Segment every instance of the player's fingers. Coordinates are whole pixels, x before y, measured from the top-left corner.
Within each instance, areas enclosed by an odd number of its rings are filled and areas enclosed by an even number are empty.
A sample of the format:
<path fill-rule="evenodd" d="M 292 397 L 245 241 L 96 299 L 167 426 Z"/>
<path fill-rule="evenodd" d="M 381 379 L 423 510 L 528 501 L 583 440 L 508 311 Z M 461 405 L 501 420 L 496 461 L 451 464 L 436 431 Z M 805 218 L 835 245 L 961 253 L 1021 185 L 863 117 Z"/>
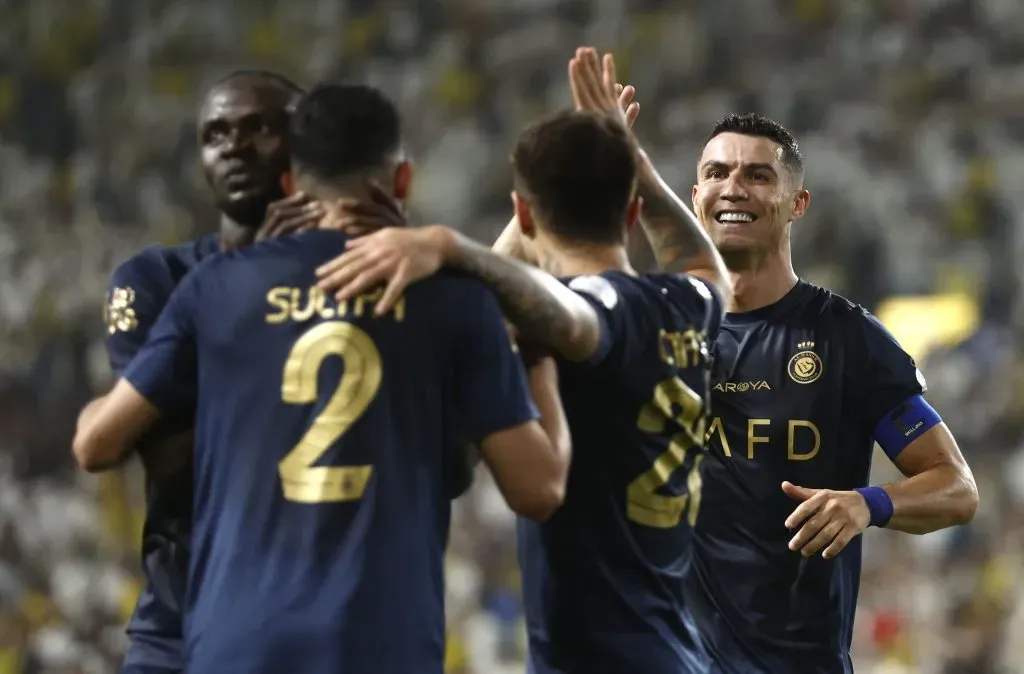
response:
<path fill-rule="evenodd" d="M 350 268 L 345 268 L 337 271 L 319 280 L 317 286 L 326 292 L 335 292 L 338 299 L 345 299 L 344 294 L 342 290 L 347 287 L 358 274 L 357 270 Z"/>
<path fill-rule="evenodd" d="M 846 526 L 835 538 L 830 545 L 826 548 L 822 554 L 824 559 L 831 559 L 837 556 L 849 543 L 856 535 L 855 529 L 850 526 Z"/>
<path fill-rule="evenodd" d="M 399 264 L 395 272 L 390 279 L 381 298 L 376 305 L 376 314 L 379 316 L 386 314 L 397 302 L 408 285 L 410 277 L 410 267 L 408 259 L 404 259 Z"/>
<path fill-rule="evenodd" d="M 273 210 L 286 209 L 290 207 L 302 206 L 307 203 L 314 201 L 313 198 L 304 192 L 299 191 L 274 202 L 268 206 L 268 210 Z"/>
<path fill-rule="evenodd" d="M 635 88 L 631 85 L 624 86 L 617 83 L 615 85 L 615 91 L 621 108 L 625 110 L 632 102 L 635 96 Z"/>
<path fill-rule="evenodd" d="M 346 252 L 319 266 L 315 271 L 316 275 L 321 278 L 327 277 L 340 269 L 344 268 L 359 256 L 359 252 L 355 250 L 358 246 L 354 245 L 354 241 L 351 240 L 346 243 Z M 360 241 L 365 244 L 365 239 Z"/>
<path fill-rule="evenodd" d="M 274 230 L 273 237 L 282 236 L 298 232 L 307 230 L 318 225 L 324 214 L 319 212 L 308 212 L 297 214 L 281 222 Z"/>
<path fill-rule="evenodd" d="M 582 110 L 589 110 L 600 109 L 599 99 L 595 97 L 591 81 L 591 76 L 585 59 L 582 55 L 570 62 L 570 84 L 577 107 Z M 581 48 L 578 53 L 585 55 L 587 50 Z"/>
<path fill-rule="evenodd" d="M 638 117 L 640 111 L 640 107 L 639 103 L 633 102 L 625 109 L 625 114 L 628 127 L 632 127 Z"/>
<path fill-rule="evenodd" d="M 792 512 L 785 522 L 785 526 L 789 529 L 793 529 L 797 527 L 808 518 L 820 509 L 823 503 L 823 497 L 820 493 L 813 496 L 802 503 Z"/>
<path fill-rule="evenodd" d="M 569 61 L 567 70 L 570 87 L 571 92 L 575 107 L 579 110 L 585 109 L 583 95 L 581 89 L 579 69 L 579 60 L 575 57 Z"/>
<path fill-rule="evenodd" d="M 615 95 L 616 72 L 616 68 L 613 54 L 607 53 L 603 55 L 602 64 L 602 71 L 604 91 L 611 95 Z"/>
<path fill-rule="evenodd" d="M 836 537 L 844 528 L 844 523 L 834 520 L 829 522 L 806 544 L 801 548 L 801 552 L 806 558 L 816 554 L 832 542 Z"/>
<path fill-rule="evenodd" d="M 317 270 L 318 286 L 324 290 L 335 290 L 342 287 L 363 270 L 373 263 L 361 250 L 349 250 Z"/>
<path fill-rule="evenodd" d="M 388 278 L 388 275 L 383 271 L 381 267 L 373 267 L 361 273 L 353 279 L 344 287 L 335 294 L 335 299 L 339 301 L 344 301 L 356 296 L 373 288 L 379 285 Z"/>
<path fill-rule="evenodd" d="M 815 538 L 827 523 L 827 518 L 817 515 L 807 521 L 790 541 L 788 545 L 789 549 L 795 551 L 800 550 L 809 542 Z"/>
<path fill-rule="evenodd" d="M 585 76 L 584 80 L 586 84 L 588 97 L 593 101 L 595 105 L 600 107 L 604 101 L 605 95 L 602 78 L 601 65 L 600 60 L 595 49 L 587 48 L 584 56 Z"/>

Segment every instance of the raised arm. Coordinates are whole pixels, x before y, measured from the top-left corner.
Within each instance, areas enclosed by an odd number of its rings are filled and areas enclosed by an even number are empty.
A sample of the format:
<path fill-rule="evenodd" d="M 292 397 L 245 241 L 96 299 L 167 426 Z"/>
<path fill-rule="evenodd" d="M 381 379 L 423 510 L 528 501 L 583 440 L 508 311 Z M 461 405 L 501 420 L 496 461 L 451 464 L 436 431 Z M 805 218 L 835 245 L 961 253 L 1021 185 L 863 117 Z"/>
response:
<path fill-rule="evenodd" d="M 731 281 L 723 259 L 693 213 L 662 179 L 644 151 L 639 149 L 639 179 L 638 192 L 643 201 L 640 218 L 642 227 L 650 243 L 660 269 L 667 272 L 685 273 L 702 278 L 715 286 L 723 298 L 723 306 L 728 306 L 731 301 L 732 289 Z"/>
<path fill-rule="evenodd" d="M 661 178 L 648 156 L 638 145 L 639 195 L 643 201 L 640 218 L 642 227 L 650 243 L 659 266 L 664 272 L 685 273 L 700 277 L 713 284 L 721 295 L 724 307 L 729 305 L 732 295 L 731 281 L 723 260 L 694 214 Z M 623 88 L 616 84 L 615 62 L 611 54 L 605 54 L 599 63 L 597 51 L 590 48 L 579 48 L 569 65 L 569 79 L 577 109 L 601 112 L 617 117 L 630 128 L 632 122 L 622 104 L 622 97 L 630 87 Z"/>

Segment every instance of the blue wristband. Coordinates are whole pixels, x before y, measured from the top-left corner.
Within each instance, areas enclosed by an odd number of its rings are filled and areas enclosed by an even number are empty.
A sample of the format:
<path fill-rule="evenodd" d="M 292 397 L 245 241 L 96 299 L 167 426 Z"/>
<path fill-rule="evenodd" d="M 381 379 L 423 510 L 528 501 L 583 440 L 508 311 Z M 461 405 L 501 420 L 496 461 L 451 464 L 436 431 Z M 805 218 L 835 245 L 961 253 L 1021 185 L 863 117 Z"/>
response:
<path fill-rule="evenodd" d="M 854 490 L 859 493 L 864 497 L 870 513 L 870 519 L 869 526 L 880 527 L 884 527 L 889 521 L 893 515 L 894 511 L 894 506 L 890 496 L 881 486 L 870 486 Z"/>

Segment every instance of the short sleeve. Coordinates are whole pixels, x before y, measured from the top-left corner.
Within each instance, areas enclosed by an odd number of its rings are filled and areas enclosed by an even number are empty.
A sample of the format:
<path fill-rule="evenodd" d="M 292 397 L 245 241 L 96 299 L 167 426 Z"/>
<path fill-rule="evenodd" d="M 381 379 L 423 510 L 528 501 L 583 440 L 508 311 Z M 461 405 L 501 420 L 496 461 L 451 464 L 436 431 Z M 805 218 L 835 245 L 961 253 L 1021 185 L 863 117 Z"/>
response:
<path fill-rule="evenodd" d="M 912 357 L 901 347 L 891 333 L 873 315 L 861 309 L 854 319 L 854 324 L 849 331 L 852 342 L 849 347 L 856 349 L 852 362 L 854 395 L 862 422 L 869 430 L 874 429 L 881 419 L 910 398 L 923 394 L 927 388 L 925 380 Z"/>
<path fill-rule="evenodd" d="M 168 300 L 173 288 L 167 281 L 167 272 L 150 249 L 141 252 L 118 266 L 110 278 L 104 311 L 104 317 L 107 334 L 105 344 L 111 368 L 116 375 L 122 374 L 145 342 Z"/>
<path fill-rule="evenodd" d="M 198 369 L 195 324 L 195 309 L 198 296 L 197 285 L 197 272 L 191 272 L 181 283 L 171 296 L 159 318 L 150 332 L 148 339 L 127 367 L 123 376 L 138 391 L 166 415 L 189 414 L 194 408 L 197 391 Z"/>
<path fill-rule="evenodd" d="M 695 295 L 695 312 L 703 311 L 703 332 L 709 342 L 713 342 L 717 337 L 720 330 L 725 308 L 720 294 L 713 284 L 700 278 L 686 275 L 682 277 L 692 290 Z"/>
<path fill-rule="evenodd" d="M 531 398 L 527 375 L 516 345 L 509 333 L 497 301 L 492 292 L 481 283 L 466 279 L 465 283 L 468 291 L 462 295 L 453 342 L 455 367 L 454 378 L 459 419 L 462 430 L 471 441 L 477 442 L 494 433 L 537 419 L 539 415 Z"/>
<path fill-rule="evenodd" d="M 568 287 L 589 303 L 595 311 L 599 320 L 600 338 L 598 346 L 587 362 L 591 365 L 602 364 L 615 344 L 621 344 L 627 337 L 628 327 L 626 314 L 627 308 L 620 292 L 612 282 L 602 276 L 594 275 L 586 275 L 573 278 L 567 282 Z"/>
<path fill-rule="evenodd" d="M 591 365 L 600 365 L 616 345 L 620 345 L 627 349 L 633 333 L 628 294 L 631 280 L 619 280 L 615 282 L 603 276 L 589 275 L 572 278 L 567 286 L 590 303 L 599 318 L 601 335 L 598 347 L 587 362 Z M 700 326 L 709 342 L 715 339 L 720 328 L 722 313 L 722 302 L 717 292 L 703 280 L 685 275 L 649 275 L 648 278 L 657 282 L 661 290 L 676 307 L 685 314 L 695 327 Z M 638 305 L 649 305 L 646 300 L 636 297 Z"/>

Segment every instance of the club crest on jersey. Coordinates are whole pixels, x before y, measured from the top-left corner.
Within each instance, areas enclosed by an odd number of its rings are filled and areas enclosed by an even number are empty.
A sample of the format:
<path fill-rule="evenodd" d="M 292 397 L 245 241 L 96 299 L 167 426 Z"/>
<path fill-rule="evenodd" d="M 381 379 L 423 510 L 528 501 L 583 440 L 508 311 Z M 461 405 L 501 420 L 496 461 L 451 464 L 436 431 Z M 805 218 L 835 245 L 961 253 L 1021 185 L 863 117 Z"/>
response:
<path fill-rule="evenodd" d="M 791 379 L 798 384 L 809 384 L 819 379 L 823 371 L 823 365 L 819 356 L 812 350 L 815 345 L 813 341 L 805 341 L 797 344 L 798 352 L 792 356 L 787 365 L 787 371 Z"/>
<path fill-rule="evenodd" d="M 104 318 L 107 325 L 108 333 L 112 335 L 118 332 L 129 332 L 135 330 L 138 324 L 136 312 L 132 306 L 135 300 L 135 291 L 129 287 L 124 288 L 113 288 L 104 311 Z"/>

